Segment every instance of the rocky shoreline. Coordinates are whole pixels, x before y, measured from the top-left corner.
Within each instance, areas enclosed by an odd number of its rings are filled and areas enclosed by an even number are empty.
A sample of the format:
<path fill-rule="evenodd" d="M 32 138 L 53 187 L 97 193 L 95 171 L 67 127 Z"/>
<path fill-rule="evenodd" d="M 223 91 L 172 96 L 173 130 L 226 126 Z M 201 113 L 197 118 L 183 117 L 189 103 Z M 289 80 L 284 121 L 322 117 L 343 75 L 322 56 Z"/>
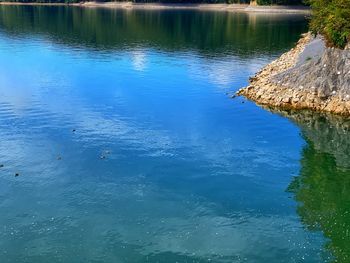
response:
<path fill-rule="evenodd" d="M 250 78 L 250 85 L 237 91 L 237 95 L 244 96 L 258 104 L 270 107 L 275 107 L 283 109 L 309 109 L 322 112 L 329 112 L 350 117 L 350 48 L 349 44 L 344 50 L 326 47 L 325 43 L 321 37 L 313 37 L 310 32 L 303 35 L 295 47 L 259 71 L 254 77 Z"/>

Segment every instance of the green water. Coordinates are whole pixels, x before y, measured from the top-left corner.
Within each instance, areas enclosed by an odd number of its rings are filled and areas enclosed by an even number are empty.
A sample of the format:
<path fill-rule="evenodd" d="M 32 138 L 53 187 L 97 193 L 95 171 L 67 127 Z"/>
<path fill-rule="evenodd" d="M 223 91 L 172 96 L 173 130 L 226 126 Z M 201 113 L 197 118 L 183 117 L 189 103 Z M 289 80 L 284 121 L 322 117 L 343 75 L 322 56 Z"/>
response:
<path fill-rule="evenodd" d="M 298 203 L 297 212 L 300 217 L 302 222 L 309 231 L 322 231 L 327 239 L 325 248 L 333 252 L 335 257 L 334 262 L 350 262 L 350 256 L 350 184 L 350 120 L 339 117 L 328 115 L 306 112 L 302 113 L 286 113 L 301 129 L 303 137 L 307 143 L 302 152 L 301 167 L 299 175 L 293 179 L 287 190 L 294 194 L 294 198 Z"/>
<path fill-rule="evenodd" d="M 269 262 L 350 262 L 350 143 L 349 120 L 307 112 L 271 112 L 241 98 L 231 99 L 228 95 L 247 84 L 249 76 L 293 46 L 308 26 L 303 16 L 169 10 L 156 11 L 71 8 L 67 7 L 0 6 L 0 262 Z"/>

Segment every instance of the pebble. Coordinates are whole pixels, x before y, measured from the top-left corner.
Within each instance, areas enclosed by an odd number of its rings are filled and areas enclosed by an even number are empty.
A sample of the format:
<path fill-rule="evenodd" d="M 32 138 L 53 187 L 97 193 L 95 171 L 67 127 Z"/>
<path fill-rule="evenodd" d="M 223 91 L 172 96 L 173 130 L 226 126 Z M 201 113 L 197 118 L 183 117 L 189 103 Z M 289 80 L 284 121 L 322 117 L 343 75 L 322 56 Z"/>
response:
<path fill-rule="evenodd" d="M 289 97 L 285 97 L 284 99 L 283 97 L 283 102 L 285 103 L 289 103 L 290 102 L 290 98 Z"/>

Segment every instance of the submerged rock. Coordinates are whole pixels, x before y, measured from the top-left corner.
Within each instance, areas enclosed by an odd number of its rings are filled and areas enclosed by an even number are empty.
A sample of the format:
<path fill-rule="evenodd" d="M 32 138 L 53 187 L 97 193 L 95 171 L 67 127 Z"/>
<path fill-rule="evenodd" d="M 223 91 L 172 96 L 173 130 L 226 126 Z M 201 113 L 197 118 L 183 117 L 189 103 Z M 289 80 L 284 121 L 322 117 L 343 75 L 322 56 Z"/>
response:
<path fill-rule="evenodd" d="M 250 86 L 239 90 L 237 94 L 242 95 L 254 101 L 259 104 L 282 108 L 301 109 L 310 109 L 318 111 L 330 112 L 350 116 L 350 53 L 349 46 L 343 50 L 332 48 L 326 48 L 324 40 L 320 37 L 314 37 L 310 33 L 303 35 L 295 47 L 265 67 L 250 79 Z"/>

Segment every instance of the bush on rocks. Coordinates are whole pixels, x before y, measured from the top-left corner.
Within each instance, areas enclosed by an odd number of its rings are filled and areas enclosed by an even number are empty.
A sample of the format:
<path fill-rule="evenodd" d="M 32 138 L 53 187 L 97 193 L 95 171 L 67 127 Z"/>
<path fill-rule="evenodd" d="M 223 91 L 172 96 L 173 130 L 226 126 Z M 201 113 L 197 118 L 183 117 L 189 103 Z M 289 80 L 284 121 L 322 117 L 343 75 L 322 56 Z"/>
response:
<path fill-rule="evenodd" d="M 308 0 L 313 10 L 313 15 L 310 24 L 311 29 L 314 34 L 318 33 L 322 34 L 325 38 L 328 45 L 340 48 L 344 48 L 350 41 L 350 0 Z"/>

